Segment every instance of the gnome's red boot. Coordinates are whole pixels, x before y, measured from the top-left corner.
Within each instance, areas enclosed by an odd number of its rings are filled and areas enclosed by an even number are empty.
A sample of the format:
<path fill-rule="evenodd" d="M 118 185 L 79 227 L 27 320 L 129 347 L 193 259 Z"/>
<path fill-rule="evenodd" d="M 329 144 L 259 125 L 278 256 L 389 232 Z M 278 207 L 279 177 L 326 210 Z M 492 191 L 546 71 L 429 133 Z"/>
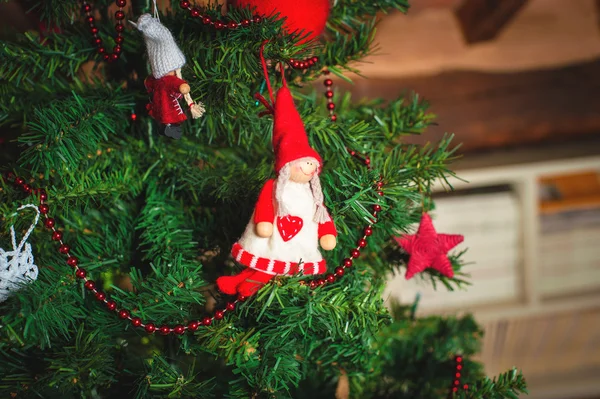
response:
<path fill-rule="evenodd" d="M 249 297 L 253 295 L 276 275 L 269 274 L 256 270 L 253 271 L 255 272 L 245 279 L 237 288 L 238 294 L 247 297 Z"/>
<path fill-rule="evenodd" d="M 224 276 L 217 278 L 216 283 L 220 291 L 228 295 L 234 295 L 238 292 L 238 287 L 244 280 L 252 275 L 256 271 L 250 268 L 247 268 L 238 274 L 233 276 Z"/>

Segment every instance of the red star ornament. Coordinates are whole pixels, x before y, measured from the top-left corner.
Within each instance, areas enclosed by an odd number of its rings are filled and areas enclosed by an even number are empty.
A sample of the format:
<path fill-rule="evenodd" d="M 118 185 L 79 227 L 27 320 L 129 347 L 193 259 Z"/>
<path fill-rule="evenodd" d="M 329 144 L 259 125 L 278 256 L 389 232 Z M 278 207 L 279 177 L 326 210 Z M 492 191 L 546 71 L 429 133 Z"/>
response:
<path fill-rule="evenodd" d="M 426 212 L 422 216 L 417 233 L 413 235 L 406 235 L 394 238 L 397 242 L 410 256 L 407 266 L 407 271 L 405 277 L 407 280 L 413 277 L 417 273 L 423 272 L 427 268 L 432 268 L 438 271 L 443 275 L 451 278 L 454 275 L 451 264 L 447 256 L 447 252 L 463 241 L 464 237 L 460 235 L 438 234 L 434 227 L 430 216 Z"/>

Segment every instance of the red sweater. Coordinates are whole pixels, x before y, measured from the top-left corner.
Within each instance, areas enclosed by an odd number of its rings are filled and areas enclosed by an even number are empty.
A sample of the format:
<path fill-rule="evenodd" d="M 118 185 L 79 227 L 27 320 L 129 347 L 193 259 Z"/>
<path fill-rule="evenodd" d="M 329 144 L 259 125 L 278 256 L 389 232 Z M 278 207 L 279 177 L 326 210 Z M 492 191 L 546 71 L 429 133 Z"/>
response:
<path fill-rule="evenodd" d="M 261 191 L 255 207 L 254 222 L 256 224 L 263 222 L 275 223 L 275 200 L 274 191 L 275 179 L 271 179 L 266 182 Z M 337 231 L 333 221 L 331 219 L 327 222 L 319 224 L 318 233 L 318 239 L 329 234 L 337 236 Z"/>
<path fill-rule="evenodd" d="M 176 124 L 185 121 L 187 118 L 179 103 L 179 99 L 183 96 L 179 91 L 179 87 L 187 82 L 175 76 L 168 75 L 156 80 L 153 76 L 147 77 L 144 83 L 148 93 L 152 95 L 151 103 L 147 105 L 150 116 L 162 124 Z"/>

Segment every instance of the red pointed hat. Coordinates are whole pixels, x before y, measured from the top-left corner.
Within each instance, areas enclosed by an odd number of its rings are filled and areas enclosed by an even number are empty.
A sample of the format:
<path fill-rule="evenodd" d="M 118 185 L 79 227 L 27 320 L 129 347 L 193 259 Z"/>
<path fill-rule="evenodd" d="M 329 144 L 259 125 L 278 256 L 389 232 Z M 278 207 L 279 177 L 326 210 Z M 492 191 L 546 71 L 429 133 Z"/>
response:
<path fill-rule="evenodd" d="M 293 98 L 284 80 L 284 84 L 277 92 L 274 108 L 273 146 L 275 157 L 275 170 L 277 173 L 288 163 L 302 158 L 309 157 L 316 159 L 322 167 L 322 160 L 319 154 L 310 146 L 303 122 L 294 104 Z"/>

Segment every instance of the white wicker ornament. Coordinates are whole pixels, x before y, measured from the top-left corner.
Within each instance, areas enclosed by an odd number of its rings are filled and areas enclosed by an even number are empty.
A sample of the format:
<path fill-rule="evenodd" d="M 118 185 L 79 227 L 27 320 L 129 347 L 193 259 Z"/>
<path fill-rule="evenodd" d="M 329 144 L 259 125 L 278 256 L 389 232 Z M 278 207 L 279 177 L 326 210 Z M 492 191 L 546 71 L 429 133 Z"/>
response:
<path fill-rule="evenodd" d="M 18 208 L 19 211 L 25 208 L 33 208 L 36 212 L 35 220 L 29 228 L 20 243 L 17 246 L 14 226 L 10 227 L 12 245 L 13 251 L 6 251 L 0 247 L 0 302 L 4 302 L 11 294 L 19 289 L 24 284 L 36 280 L 38 275 L 38 269 L 34 262 L 31 245 L 26 242 L 38 222 L 40 215 L 38 208 L 32 204 L 27 204 Z"/>

